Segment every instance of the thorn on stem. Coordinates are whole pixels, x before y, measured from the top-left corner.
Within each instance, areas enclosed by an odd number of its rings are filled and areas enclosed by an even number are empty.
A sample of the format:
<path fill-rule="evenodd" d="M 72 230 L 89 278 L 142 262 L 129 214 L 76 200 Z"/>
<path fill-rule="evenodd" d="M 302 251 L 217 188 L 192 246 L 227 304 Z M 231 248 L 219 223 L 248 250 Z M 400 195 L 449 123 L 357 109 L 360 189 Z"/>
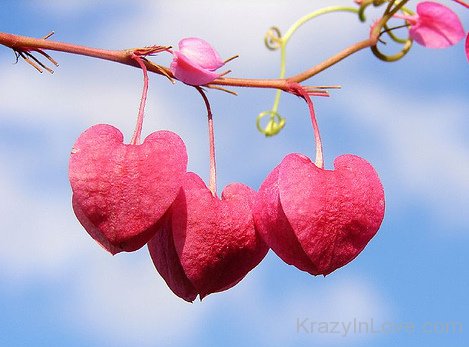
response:
<path fill-rule="evenodd" d="M 132 49 L 131 48 L 130 53 L 142 57 L 154 55 L 163 52 L 169 52 L 171 48 L 171 46 L 152 45 L 153 46 L 148 46 L 141 48 Z"/>
<path fill-rule="evenodd" d="M 46 40 L 49 38 L 56 33 L 53 31 L 52 31 L 41 39 Z"/>
<path fill-rule="evenodd" d="M 150 65 L 156 69 L 163 75 L 172 83 L 174 84 L 175 82 L 172 76 L 169 74 L 167 69 L 146 59 L 147 56 L 151 56 L 163 52 L 171 52 L 171 46 L 164 46 L 154 45 L 152 46 L 148 46 L 141 48 L 134 49 L 128 50 L 130 56 L 134 61 L 136 56 L 140 58 L 145 61 L 148 65 Z"/>
<path fill-rule="evenodd" d="M 237 96 L 238 94 L 236 92 L 220 86 L 211 84 L 206 85 L 208 88 L 222 91 L 232 95 Z"/>
<path fill-rule="evenodd" d="M 226 71 L 222 73 L 221 73 L 219 77 L 223 77 L 227 75 L 232 72 L 232 70 L 228 70 Z"/>
<path fill-rule="evenodd" d="M 235 55 L 229 58 L 224 61 L 224 64 L 226 64 L 231 61 L 236 59 L 240 56 L 239 55 Z"/>
<path fill-rule="evenodd" d="M 52 74 L 54 73 L 53 69 L 52 69 L 47 66 L 32 54 L 31 52 L 36 52 L 44 57 L 55 66 L 59 66 L 58 62 L 56 61 L 49 55 L 40 49 L 29 50 L 27 49 L 14 49 L 16 59 L 15 63 L 17 63 L 20 57 L 33 67 L 40 73 L 43 73 L 44 70 Z"/>

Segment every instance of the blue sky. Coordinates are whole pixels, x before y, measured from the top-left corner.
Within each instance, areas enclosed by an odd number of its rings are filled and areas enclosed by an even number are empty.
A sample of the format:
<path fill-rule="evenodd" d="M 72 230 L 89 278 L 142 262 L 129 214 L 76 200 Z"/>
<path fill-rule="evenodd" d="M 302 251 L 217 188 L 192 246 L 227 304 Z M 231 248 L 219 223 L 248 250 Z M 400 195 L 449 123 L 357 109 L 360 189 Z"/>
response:
<path fill-rule="evenodd" d="M 345 153 L 356 153 L 371 162 L 379 173 L 386 192 L 387 213 L 380 231 L 356 260 L 327 277 L 313 277 L 281 262 L 272 252 L 243 281 L 229 291 L 209 296 L 202 302 L 186 303 L 171 293 L 155 270 L 145 248 L 132 254 L 108 255 L 89 237 L 76 220 L 71 209 L 67 168 L 70 149 L 81 132 L 93 124 L 108 123 L 119 127 L 129 141 L 134 126 L 141 89 L 141 74 L 137 69 L 83 57 L 52 53 L 60 66 L 53 75 L 39 74 L 22 61 L 15 65 L 13 52 L 0 46 L 0 280 L 0 346 L 205 346 L 209 345 L 296 346 L 463 346 L 468 342 L 469 234 L 469 152 L 468 91 L 469 70 L 462 43 L 451 49 L 434 51 L 415 46 L 406 58 L 394 64 L 382 63 L 366 50 L 316 77 L 310 84 L 340 84 L 344 88 L 314 102 L 324 143 L 326 167 L 331 168 L 334 158 Z M 112 49 L 119 49 L 156 44 L 176 45 L 180 38 L 197 35 L 213 43 L 223 57 L 240 54 L 240 58 L 229 64 L 235 77 L 275 77 L 278 73 L 278 52 L 272 53 L 263 47 L 263 34 L 273 24 L 285 31 L 297 18 L 323 5 L 346 4 L 352 1 L 284 1 L 137 1 L 33 1 L 3 1 L 0 5 L 0 31 L 41 37 L 54 29 L 56 40 Z M 255 116 L 272 106 L 274 91 L 239 89 L 237 97 L 213 91 L 209 93 L 215 118 L 219 191 L 230 182 L 244 182 L 255 189 L 287 153 L 298 152 L 311 156 L 315 149 L 306 106 L 296 97 L 283 95 L 279 113 L 288 118 L 285 130 L 276 138 L 266 139 L 255 130 Z M 163 78 L 152 75 L 144 129 L 145 135 L 160 129 L 174 130 L 185 140 L 189 156 L 189 169 L 208 179 L 208 159 L 205 110 L 198 94 L 181 84 L 171 85 Z M 303 27 L 288 45 L 289 73 L 299 72 L 368 34 L 369 23 L 361 24 L 350 14 L 339 14 L 319 19 Z M 375 332 L 322 333 L 311 327 L 311 322 L 330 322 L 374 324 Z M 157 56 L 153 61 L 168 64 L 170 57 Z M 386 322 L 393 330 L 386 333 L 379 330 Z M 467 31 L 469 24 L 467 10 L 462 19 Z M 464 12 L 448 0 L 449 6 Z"/>

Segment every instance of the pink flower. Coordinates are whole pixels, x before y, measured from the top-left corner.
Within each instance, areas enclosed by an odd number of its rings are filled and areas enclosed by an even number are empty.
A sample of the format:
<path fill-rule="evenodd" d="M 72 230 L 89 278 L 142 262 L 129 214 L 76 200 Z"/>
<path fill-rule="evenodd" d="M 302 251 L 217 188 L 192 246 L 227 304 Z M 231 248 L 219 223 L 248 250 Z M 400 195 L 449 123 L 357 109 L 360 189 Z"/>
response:
<path fill-rule="evenodd" d="M 222 75 L 214 72 L 225 64 L 217 53 L 209 43 L 202 39 L 198 38 L 185 38 L 178 43 L 179 51 L 173 51 L 174 57 L 170 67 L 171 71 L 175 78 L 187 84 L 197 86 L 208 84 Z"/>
<path fill-rule="evenodd" d="M 438 3 L 428 1 L 417 4 L 417 14 L 413 16 L 397 16 L 407 20 L 410 25 L 410 36 L 418 43 L 429 48 L 445 48 L 454 45 L 462 39 L 465 35 L 464 29 L 461 22 L 456 14 L 450 9 Z"/>

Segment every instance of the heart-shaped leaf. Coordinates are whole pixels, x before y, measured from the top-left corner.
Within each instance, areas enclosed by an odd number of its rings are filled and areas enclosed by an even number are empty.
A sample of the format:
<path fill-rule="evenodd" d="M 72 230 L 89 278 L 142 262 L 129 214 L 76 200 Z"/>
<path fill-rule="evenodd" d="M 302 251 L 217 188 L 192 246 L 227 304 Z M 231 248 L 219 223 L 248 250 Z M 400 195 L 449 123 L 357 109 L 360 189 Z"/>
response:
<path fill-rule="evenodd" d="M 69 165 L 69 177 L 73 193 L 72 203 L 74 211 L 78 219 L 90 235 L 107 250 L 113 254 L 123 251 L 133 251 L 142 247 L 156 232 L 158 222 L 177 196 L 186 171 L 187 157 L 184 143 L 177 135 L 169 131 L 160 131 L 150 134 L 141 145 L 123 144 L 123 135 L 117 128 L 102 124 L 93 126 L 81 134 L 73 147 Z"/>
<path fill-rule="evenodd" d="M 181 190 L 169 211 L 161 229 L 148 244 L 150 253 L 156 268 L 176 295 L 191 303 L 198 294 L 201 299 L 208 294 L 225 290 L 235 285 L 264 258 L 268 249 L 256 231 L 252 214 L 252 206 L 256 193 L 247 186 L 237 183 L 229 185 L 225 188 L 220 199 L 212 194 L 200 177 L 193 173 L 187 173 Z"/>
<path fill-rule="evenodd" d="M 286 262 L 314 275 L 322 274 L 326 275 L 354 259 L 363 249 L 380 227 L 384 214 L 384 192 L 378 176 L 372 166 L 362 158 L 352 155 L 344 155 L 337 158 L 334 163 L 335 170 L 326 170 L 318 168 L 309 158 L 298 154 L 290 154 L 274 169 L 261 186 L 254 209 L 254 215 L 257 227 L 267 244 Z"/>

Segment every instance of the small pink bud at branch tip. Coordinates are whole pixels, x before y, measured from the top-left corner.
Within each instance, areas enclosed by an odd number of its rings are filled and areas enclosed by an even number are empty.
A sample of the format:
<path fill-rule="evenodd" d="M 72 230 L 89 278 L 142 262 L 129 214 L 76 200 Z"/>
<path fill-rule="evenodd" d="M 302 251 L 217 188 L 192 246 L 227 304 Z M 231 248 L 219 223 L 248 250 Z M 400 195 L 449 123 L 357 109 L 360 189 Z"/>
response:
<path fill-rule="evenodd" d="M 185 38 L 178 43 L 179 51 L 174 51 L 173 53 L 174 57 L 170 67 L 171 71 L 175 78 L 188 85 L 199 86 L 207 84 L 222 76 L 222 75 L 214 71 L 225 65 L 225 63 L 211 45 L 203 39 L 197 38 Z"/>

